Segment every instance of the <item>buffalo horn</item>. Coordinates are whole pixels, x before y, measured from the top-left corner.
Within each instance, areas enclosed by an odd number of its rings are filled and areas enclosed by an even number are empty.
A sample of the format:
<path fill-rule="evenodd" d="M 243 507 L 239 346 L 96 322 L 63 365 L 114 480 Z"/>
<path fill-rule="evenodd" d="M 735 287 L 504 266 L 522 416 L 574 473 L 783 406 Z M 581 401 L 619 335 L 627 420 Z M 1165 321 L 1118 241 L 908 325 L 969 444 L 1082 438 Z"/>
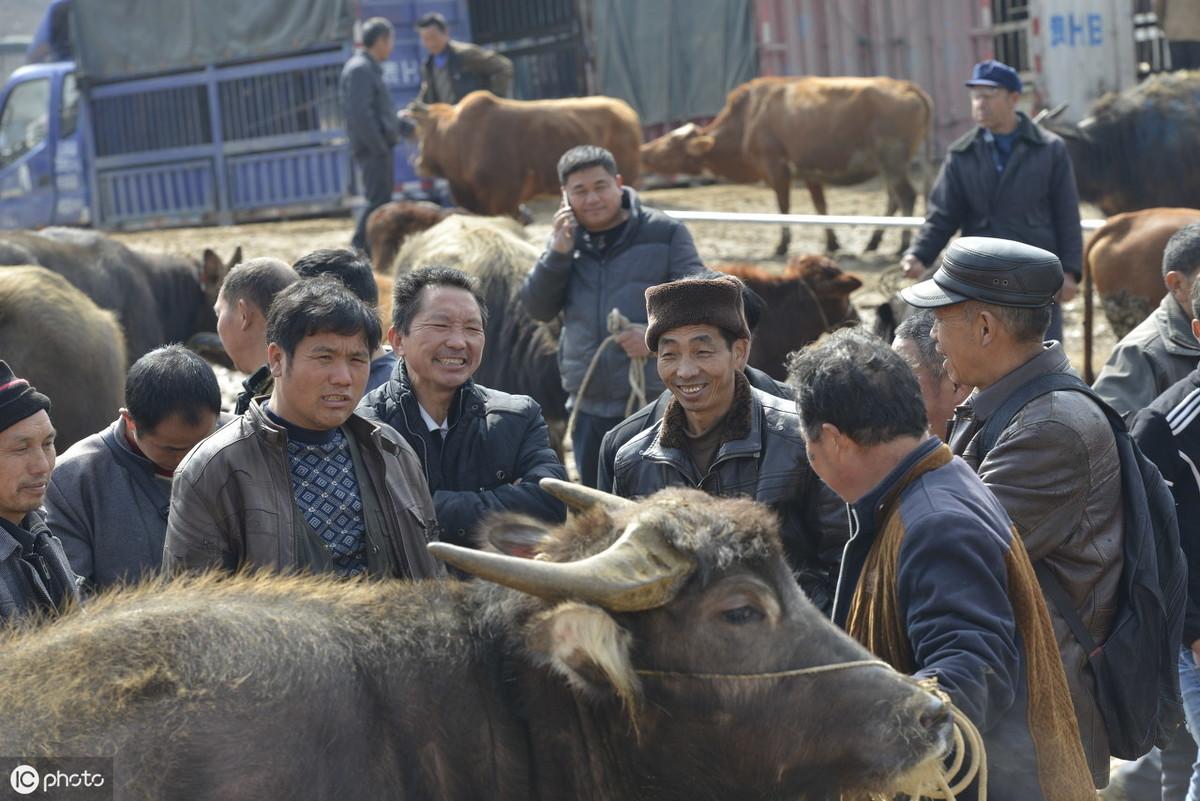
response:
<path fill-rule="evenodd" d="M 634 505 L 634 501 L 579 484 L 552 478 L 542 478 L 539 483 L 540 488 L 575 509 L 586 510 L 598 505 L 610 513 L 623 511 Z"/>
<path fill-rule="evenodd" d="M 694 568 L 693 560 L 670 544 L 659 530 L 638 522 L 635 518 L 617 540 L 603 552 L 575 562 L 560 563 L 514 557 L 469 549 L 445 543 L 432 543 L 427 546 L 434 556 L 464 571 L 493 582 L 539 597 L 552 600 L 576 600 L 592 603 L 613 612 L 630 612 L 656 608 L 670 602 Z"/>

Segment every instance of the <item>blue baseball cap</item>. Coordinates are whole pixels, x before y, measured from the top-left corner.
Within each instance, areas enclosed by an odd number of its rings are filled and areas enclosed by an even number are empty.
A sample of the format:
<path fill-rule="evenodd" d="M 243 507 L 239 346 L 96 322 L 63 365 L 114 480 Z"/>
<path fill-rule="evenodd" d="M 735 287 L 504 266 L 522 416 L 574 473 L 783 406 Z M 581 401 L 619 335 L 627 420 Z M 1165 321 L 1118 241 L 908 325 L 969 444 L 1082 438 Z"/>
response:
<path fill-rule="evenodd" d="M 1011 92 L 1021 93 L 1022 89 L 1022 82 L 1017 72 L 1011 67 L 1001 62 L 994 60 L 987 60 L 978 63 L 973 67 L 971 79 L 966 82 L 965 86 L 988 86 L 999 87 Z"/>

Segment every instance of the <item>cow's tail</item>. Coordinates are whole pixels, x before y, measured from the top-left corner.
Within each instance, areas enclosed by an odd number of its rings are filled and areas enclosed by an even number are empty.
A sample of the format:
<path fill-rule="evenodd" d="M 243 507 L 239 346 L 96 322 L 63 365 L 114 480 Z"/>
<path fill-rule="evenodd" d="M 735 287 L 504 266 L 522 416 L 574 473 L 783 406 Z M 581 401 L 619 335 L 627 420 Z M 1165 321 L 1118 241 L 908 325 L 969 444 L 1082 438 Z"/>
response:
<path fill-rule="evenodd" d="M 1093 296 L 1091 259 L 1090 254 L 1097 237 L 1093 235 L 1085 246 L 1082 270 L 1082 284 L 1081 291 L 1083 295 L 1084 307 L 1084 317 L 1083 321 L 1084 335 L 1084 351 L 1083 355 L 1084 363 L 1084 380 L 1090 385 L 1094 380 L 1093 349 L 1094 303 Z"/>

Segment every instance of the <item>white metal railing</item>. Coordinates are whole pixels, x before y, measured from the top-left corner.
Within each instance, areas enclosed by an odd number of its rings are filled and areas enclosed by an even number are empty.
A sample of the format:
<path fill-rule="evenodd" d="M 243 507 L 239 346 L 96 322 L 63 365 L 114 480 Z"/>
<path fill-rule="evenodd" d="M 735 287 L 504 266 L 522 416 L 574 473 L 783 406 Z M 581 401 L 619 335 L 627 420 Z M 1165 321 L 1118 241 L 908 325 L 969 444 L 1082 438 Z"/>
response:
<path fill-rule="evenodd" d="M 924 217 L 898 217 L 837 215 L 758 213 L 674 210 L 662 210 L 668 216 L 685 222 L 716 222 L 752 224 L 838 226 L 857 226 L 891 228 L 917 228 L 924 224 Z M 1088 231 L 1098 229 L 1106 220 L 1100 219 L 1086 219 L 1081 221 L 1081 227 Z"/>

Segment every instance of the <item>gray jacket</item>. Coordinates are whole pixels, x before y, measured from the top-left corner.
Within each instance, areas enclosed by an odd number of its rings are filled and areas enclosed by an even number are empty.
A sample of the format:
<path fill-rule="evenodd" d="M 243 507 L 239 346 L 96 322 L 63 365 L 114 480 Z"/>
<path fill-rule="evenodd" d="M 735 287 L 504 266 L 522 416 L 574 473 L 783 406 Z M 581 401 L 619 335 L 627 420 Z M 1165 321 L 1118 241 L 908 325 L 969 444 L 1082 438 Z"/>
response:
<path fill-rule="evenodd" d="M 339 91 L 346 128 L 353 156 L 357 159 L 384 155 L 399 141 L 400 125 L 390 93 L 385 85 L 381 65 L 364 51 L 360 49 L 347 61 L 340 76 Z"/>
<path fill-rule="evenodd" d="M 1093 385 L 1094 390 L 1127 420 L 1136 412 L 1147 407 L 1160 394 L 1190 373 L 1200 361 L 1200 345 L 1191 331 L 1191 315 L 1168 293 L 1161 301 L 1158 308 L 1119 342 Z"/>
<path fill-rule="evenodd" d="M 576 248 L 569 254 L 559 254 L 548 247 L 526 279 L 519 295 L 531 316 L 540 321 L 550 321 L 561 312 L 564 317 L 558 357 L 564 386 L 572 401 L 585 413 L 608 418 L 624 417 L 629 394 L 629 358 L 615 342 L 606 348 L 582 398 L 577 397 L 590 362 L 603 341 L 608 337 L 607 316 L 614 307 L 635 324 L 646 325 L 645 289 L 702 271 L 703 267 L 687 227 L 656 210 L 643 208 L 635 191 L 625 187 L 623 203 L 632 215 L 619 238 L 599 252 L 591 243 L 593 238 L 580 226 L 576 233 Z M 645 371 L 647 398 L 656 396 L 664 389 L 652 358 L 647 360 Z"/>
<path fill-rule="evenodd" d="M 119 582 L 135 582 L 145 574 L 157 573 L 160 568 L 170 502 L 170 479 L 156 476 L 154 464 L 129 448 L 123 417 L 107 428 L 76 443 L 64 453 L 55 466 L 45 500 L 48 525 L 59 538 L 74 571 L 98 589 Z"/>
<path fill-rule="evenodd" d="M 60 541 L 51 534 L 40 511 L 29 512 L 19 527 L 7 520 L 0 521 L 0 624 L 24 614 L 40 611 L 51 613 L 63 611 L 68 604 L 79 600 L 79 582 L 70 567 Z"/>

